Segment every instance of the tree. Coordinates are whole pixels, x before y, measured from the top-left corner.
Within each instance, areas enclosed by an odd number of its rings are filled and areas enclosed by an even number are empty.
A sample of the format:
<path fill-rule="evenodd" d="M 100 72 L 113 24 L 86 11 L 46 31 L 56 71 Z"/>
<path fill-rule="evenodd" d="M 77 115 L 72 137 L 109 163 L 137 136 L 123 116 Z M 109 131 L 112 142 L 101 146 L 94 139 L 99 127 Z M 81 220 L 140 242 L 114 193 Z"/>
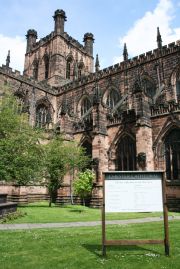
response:
<path fill-rule="evenodd" d="M 72 141 L 71 141 L 66 144 L 66 149 L 65 147 L 66 153 L 66 158 L 67 168 L 69 172 L 70 176 L 70 188 L 71 204 L 73 204 L 73 184 L 75 175 L 75 171 L 84 169 L 88 164 L 90 162 L 90 158 L 86 155 L 86 152 L 84 148 L 79 146 L 76 142 Z"/>
<path fill-rule="evenodd" d="M 56 200 L 57 191 L 63 183 L 63 179 L 66 173 L 69 172 L 71 177 L 71 171 L 73 171 L 73 176 L 74 174 L 74 169 L 81 169 L 87 162 L 87 158 L 84 154 L 84 150 L 80 147 L 74 142 L 67 141 L 63 141 L 62 137 L 55 136 L 48 144 L 44 146 L 46 158 L 45 159 L 45 183 L 48 189 L 49 194 L 50 198 L 49 202 L 49 206 L 51 206 L 52 202 Z M 72 187 L 71 183 L 70 185 L 70 189 Z M 73 180 L 71 179 L 70 183 Z"/>
<path fill-rule="evenodd" d="M 63 178 L 66 173 L 66 163 L 64 145 L 63 140 L 57 137 L 52 140 L 44 147 L 45 151 L 45 182 L 46 186 L 48 189 L 50 198 L 49 202 L 49 206 L 51 206 L 51 204 L 54 200 L 55 196 L 56 198 L 57 191 L 60 187 L 63 181 Z"/>
<path fill-rule="evenodd" d="M 83 201 L 83 205 L 85 205 L 85 199 L 89 197 L 91 194 L 93 185 L 93 181 L 95 177 L 95 175 L 88 169 L 83 172 L 80 172 L 75 180 L 73 184 L 74 188 L 74 190 L 75 194 L 79 196 Z"/>
<path fill-rule="evenodd" d="M 40 133 L 29 125 L 28 116 L 26 113 L 21 113 L 19 107 L 19 103 L 16 98 L 7 91 L 7 89 L 3 89 L 3 94 L 1 94 L 0 103 L 0 180 L 9 181 L 15 182 L 20 185 L 25 185 L 32 182 L 40 176 L 42 170 L 43 164 L 43 151 L 41 146 L 39 142 Z"/>

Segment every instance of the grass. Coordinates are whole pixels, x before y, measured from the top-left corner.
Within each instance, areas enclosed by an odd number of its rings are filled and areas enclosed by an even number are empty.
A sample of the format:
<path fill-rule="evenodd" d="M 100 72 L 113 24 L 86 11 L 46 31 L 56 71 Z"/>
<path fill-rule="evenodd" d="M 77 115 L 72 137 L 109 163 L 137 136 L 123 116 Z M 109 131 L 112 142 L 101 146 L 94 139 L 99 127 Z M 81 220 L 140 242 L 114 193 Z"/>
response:
<path fill-rule="evenodd" d="M 0 231 L 0 268 L 3 269 L 51 269 L 99 269 L 103 268 L 108 269 L 145 269 L 180 269 L 180 225 L 179 221 L 173 221 L 169 223 L 170 227 L 170 257 L 164 256 L 164 247 L 161 245 L 126 246 L 107 247 L 107 258 L 101 257 L 101 227 L 51 229 L 4 231 Z M 154 239 L 162 239 L 162 222 L 154 223 L 138 224 L 123 226 L 107 226 L 107 234 L 109 239 L 137 239 L 135 238 L 143 239 L 147 238 Z"/>
<path fill-rule="evenodd" d="M 63 207 L 53 205 L 51 209 L 48 206 L 48 202 L 40 202 L 38 203 L 33 203 L 26 206 L 22 206 L 18 208 L 19 215 L 21 215 L 21 217 L 14 219 L 7 220 L 6 223 L 51 223 L 63 222 L 86 221 L 96 221 L 101 220 L 101 209 L 94 209 L 86 207 L 80 206 L 71 205 L 67 206 L 61 206 Z M 162 213 L 106 213 L 106 219 L 109 220 L 139 218 L 158 216 L 162 216 Z M 176 213 L 170 213 L 174 215 Z"/>

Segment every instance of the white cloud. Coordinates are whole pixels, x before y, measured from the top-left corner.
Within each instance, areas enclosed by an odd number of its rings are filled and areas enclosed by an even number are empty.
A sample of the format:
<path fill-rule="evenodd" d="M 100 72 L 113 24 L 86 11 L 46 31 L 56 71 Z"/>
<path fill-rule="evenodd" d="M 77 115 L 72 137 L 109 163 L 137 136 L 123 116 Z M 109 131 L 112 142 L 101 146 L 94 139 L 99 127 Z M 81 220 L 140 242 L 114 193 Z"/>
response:
<path fill-rule="evenodd" d="M 172 20 L 173 22 L 175 9 L 171 0 L 159 0 L 158 4 L 153 11 L 147 11 L 144 16 L 136 21 L 133 26 L 129 30 L 125 36 L 119 38 L 120 47 L 122 48 L 124 43 L 128 44 L 127 45 L 128 51 L 130 57 L 140 54 L 153 49 L 157 47 L 156 39 L 157 33 L 157 27 L 159 26 L 162 39 L 164 45 L 177 40 L 180 38 L 180 28 L 172 28 L 171 25 Z"/>
<path fill-rule="evenodd" d="M 14 37 L 3 36 L 5 35 L 0 34 L 0 42 L 1 46 L 0 55 L 0 65 L 1 65 L 6 63 L 6 59 L 8 52 L 9 49 L 10 51 L 10 67 L 13 67 L 11 68 L 16 69 L 22 72 L 24 68 L 24 58 L 26 46 L 26 42 L 25 39 L 19 36 Z"/>

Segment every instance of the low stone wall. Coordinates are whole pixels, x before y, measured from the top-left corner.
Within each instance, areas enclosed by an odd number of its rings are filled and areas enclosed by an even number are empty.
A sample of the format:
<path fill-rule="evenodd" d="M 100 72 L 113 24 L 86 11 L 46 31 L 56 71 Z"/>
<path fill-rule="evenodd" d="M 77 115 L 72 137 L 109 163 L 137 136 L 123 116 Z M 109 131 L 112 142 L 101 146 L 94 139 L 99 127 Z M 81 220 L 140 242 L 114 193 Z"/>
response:
<path fill-rule="evenodd" d="M 34 202 L 42 200 L 46 200 L 49 198 L 47 188 L 43 186 L 38 185 L 36 186 L 21 186 L 9 184 L 6 184 L 1 182 L 0 187 L 0 193 L 7 193 L 7 200 L 13 202 L 20 204 L 26 204 L 30 202 Z"/>

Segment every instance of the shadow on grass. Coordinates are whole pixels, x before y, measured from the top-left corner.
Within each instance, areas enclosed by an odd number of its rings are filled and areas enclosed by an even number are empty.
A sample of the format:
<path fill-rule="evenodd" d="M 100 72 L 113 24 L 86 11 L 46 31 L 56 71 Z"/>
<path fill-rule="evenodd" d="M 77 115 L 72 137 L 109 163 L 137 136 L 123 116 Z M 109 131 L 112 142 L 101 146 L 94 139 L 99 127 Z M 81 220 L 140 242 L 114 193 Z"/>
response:
<path fill-rule="evenodd" d="M 32 204 L 29 204 L 25 205 L 18 205 L 18 208 L 43 208 L 41 207 L 45 208 L 49 208 L 49 207 L 48 203 L 47 205 L 39 205 L 41 204 L 37 205 L 38 204 L 34 205 Z M 57 206 L 52 206 L 52 208 L 55 207 Z"/>
<path fill-rule="evenodd" d="M 120 252 L 126 252 L 126 255 L 145 255 L 145 252 L 151 253 L 152 255 L 163 256 L 163 254 L 159 252 L 152 249 L 142 247 L 138 246 L 107 246 L 106 248 L 106 252 L 108 256 L 108 251 L 115 252 L 119 251 Z M 103 257 L 102 252 L 102 245 L 94 244 L 83 244 L 82 246 L 90 252 L 94 254 L 98 257 L 102 258 Z"/>
<path fill-rule="evenodd" d="M 68 204 L 58 205 L 54 203 L 51 204 L 53 205 L 49 208 L 62 208 L 69 209 L 69 211 L 74 212 L 83 212 L 87 210 L 87 208 L 80 205 L 74 205 Z M 33 207 L 33 208 L 35 207 L 40 208 L 38 207 L 42 208 L 40 207 L 48 208 L 49 206 L 48 200 L 47 202 L 32 203 L 22 204 L 18 205 L 18 207 L 31 207 L 29 208 Z"/>
<path fill-rule="evenodd" d="M 87 211 L 83 209 L 81 209 L 83 210 L 79 209 L 70 209 L 69 212 L 80 213 L 85 213 Z"/>

